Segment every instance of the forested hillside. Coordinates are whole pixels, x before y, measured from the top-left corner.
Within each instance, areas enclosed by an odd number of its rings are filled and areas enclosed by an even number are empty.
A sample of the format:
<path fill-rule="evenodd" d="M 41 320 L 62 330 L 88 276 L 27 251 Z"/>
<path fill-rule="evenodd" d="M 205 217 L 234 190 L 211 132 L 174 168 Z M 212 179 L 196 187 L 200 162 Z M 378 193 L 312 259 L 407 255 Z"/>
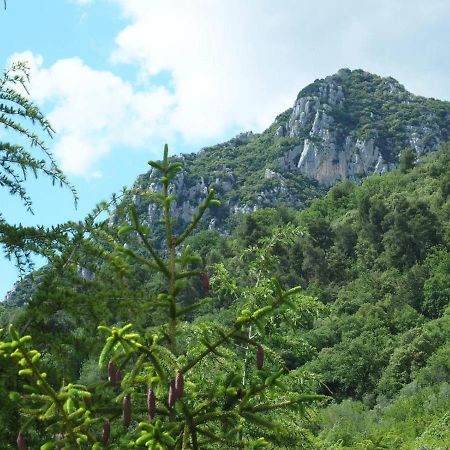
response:
<path fill-rule="evenodd" d="M 414 96 L 393 78 L 384 78 L 359 70 L 342 69 L 336 74 L 314 82 L 300 92 L 292 108 L 281 114 L 263 134 L 243 133 L 227 142 L 194 153 L 169 156 L 166 145 L 162 161 L 149 161 L 150 170 L 139 177 L 131 188 L 100 204 L 83 220 L 48 229 L 9 224 L 0 216 L 0 246 L 25 272 L 34 252 L 48 257 L 48 264 L 21 280 L 0 306 L 0 400 L 0 441 L 5 449 L 17 448 L 81 448 L 224 449 L 445 449 L 450 439 L 450 359 L 450 253 L 450 143 L 450 103 Z M 27 67 L 21 64 L 6 72 L 0 90 L 6 103 L 0 106 L 0 121 L 42 152 L 43 161 L 34 158 L 23 146 L 0 142 L 0 181 L 30 209 L 33 204 L 18 173 L 37 173 L 71 188 L 43 141 L 16 121 L 19 116 L 51 135 L 52 129 L 38 108 L 16 89 L 27 85 Z"/>
<path fill-rule="evenodd" d="M 450 0 L 315 3 L 306 0 L 208 1 L 108 0 L 0 1 L 0 55 L 5 67 L 0 73 L 0 450 L 450 450 L 450 61 L 448 57 Z"/>
<path fill-rule="evenodd" d="M 415 159 L 435 150 L 450 138 L 450 102 L 416 96 L 408 91 L 396 80 L 390 77 L 381 77 L 362 70 L 341 69 L 335 74 L 316 81 L 300 91 L 292 107 L 278 116 L 262 134 L 243 133 L 224 143 L 202 149 L 197 153 L 177 155 L 172 159 L 183 163 L 183 169 L 175 180 L 172 191 L 178 198 L 172 205 L 172 212 L 180 227 L 190 221 L 196 205 L 212 186 L 223 201 L 220 208 L 213 208 L 207 212 L 202 226 L 216 229 L 221 233 L 233 230 L 235 215 L 277 205 L 298 209 L 308 206 L 313 198 L 321 197 L 327 189 L 339 181 L 347 179 L 356 182 L 374 173 L 382 174 L 398 167 L 401 159 Z M 141 218 L 155 228 L 160 227 L 160 217 L 150 197 L 139 195 L 132 199 L 136 204 Z M 151 170 L 138 177 L 133 187 L 136 193 L 161 191 L 156 171 Z"/>
<path fill-rule="evenodd" d="M 308 294 L 325 304 L 321 317 L 309 324 L 307 329 L 282 334 L 274 339 L 273 346 L 291 370 L 313 372 L 321 383 L 320 391 L 334 396 L 332 404 L 316 413 L 307 427 L 311 434 L 311 448 L 445 448 L 449 441 L 450 321 L 449 309 L 450 293 L 449 219 L 450 215 L 450 147 L 447 143 L 437 154 L 425 159 L 415 168 L 402 166 L 402 170 L 381 176 L 372 176 L 358 186 L 345 181 L 332 188 L 327 195 L 299 213 L 285 209 L 262 210 L 244 217 L 231 240 L 222 238 L 212 231 L 202 233 L 193 238 L 193 248 L 202 253 L 206 262 L 212 264 L 227 256 L 224 263 L 231 270 L 244 269 L 240 255 L 245 247 L 270 234 L 272 227 L 294 222 L 304 229 L 304 235 L 277 252 L 281 261 L 277 275 L 286 284 L 300 284 Z M 227 315 L 224 309 L 216 313 Z"/>
<path fill-rule="evenodd" d="M 329 395 L 329 400 L 309 404 L 306 415 L 302 409 L 267 412 L 265 418 L 278 421 L 282 427 L 275 432 L 251 427 L 247 432 L 267 437 L 270 448 L 352 449 L 415 448 L 445 449 L 449 442 L 450 362 L 448 357 L 450 348 L 450 257 L 449 253 L 450 227 L 450 145 L 446 144 L 436 153 L 422 157 L 402 160 L 399 171 L 369 177 L 360 184 L 342 181 L 304 210 L 286 207 L 262 208 L 250 214 L 237 214 L 232 234 L 224 235 L 215 229 L 205 229 L 187 238 L 185 245 L 201 257 L 193 267 L 210 275 L 211 290 L 198 278 L 193 278 L 179 295 L 183 305 L 188 308 L 200 297 L 205 300 L 201 307 L 187 313 L 182 333 L 189 345 L 201 336 L 213 335 L 217 327 L 230 327 L 243 309 L 259 306 L 267 286 L 258 283 L 261 266 L 286 289 L 301 285 L 302 295 L 292 308 L 274 317 L 259 335 L 266 349 L 271 371 L 272 363 L 283 367 L 286 377 L 282 396 L 288 398 L 295 393 L 315 393 Z M 27 298 L 22 306 L 3 304 L 1 312 L 2 327 L 12 321 L 22 333 L 32 334 L 51 382 L 61 378 L 87 384 L 98 382 L 101 377 L 96 360 L 102 344 L 97 331 L 98 324 L 122 325 L 130 321 L 140 330 L 156 330 L 161 313 L 153 303 L 163 286 L 163 280 L 152 267 L 125 257 L 127 252 L 117 253 L 119 227 L 131 222 L 126 203 L 118 200 L 110 206 L 113 221 L 100 222 L 95 213 L 83 224 L 84 228 L 49 266 L 34 274 L 32 289 L 24 288 Z M 12 397 L 9 401 L 7 391 L 19 389 L 13 370 L 6 365 L 2 373 L 1 408 L 2 442 L 13 442 L 18 431 L 17 410 Z M 221 371 L 245 370 L 246 353 L 238 346 L 218 354 L 209 364 L 208 370 L 220 377 Z M 127 236 L 127 248 L 140 254 L 137 235 Z M 258 265 L 261 258 L 267 258 L 267 265 Z"/>

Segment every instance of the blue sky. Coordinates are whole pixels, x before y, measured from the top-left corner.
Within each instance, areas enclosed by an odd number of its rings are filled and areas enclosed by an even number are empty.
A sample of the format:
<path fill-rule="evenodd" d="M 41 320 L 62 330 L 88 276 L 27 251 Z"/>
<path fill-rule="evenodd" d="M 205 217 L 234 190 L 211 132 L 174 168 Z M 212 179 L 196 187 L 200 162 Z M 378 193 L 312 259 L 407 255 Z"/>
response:
<path fill-rule="evenodd" d="M 0 60 L 5 68 L 13 60 L 27 60 L 32 69 L 31 95 L 46 113 L 57 133 L 49 145 L 64 170 L 78 190 L 81 200 L 76 211 L 69 191 L 52 188 L 46 180 L 28 183 L 35 205 L 35 216 L 26 213 L 19 201 L 0 191 L 0 209 L 10 222 L 48 225 L 83 217 L 96 203 L 133 182 L 137 175 L 147 170 L 146 160 L 159 157 L 165 141 L 175 153 L 196 151 L 204 146 L 225 140 L 244 130 L 263 131 L 276 115 L 291 106 L 299 90 L 315 79 L 334 73 L 341 67 L 360 68 L 383 75 L 393 76 L 416 94 L 450 100 L 450 62 L 448 55 L 450 4 L 447 0 L 380 0 L 376 1 L 292 0 L 194 0 L 188 1 L 164 0 L 8 0 L 7 11 L 0 11 Z M 0 299 L 18 276 L 10 261 L 0 260 Z"/>

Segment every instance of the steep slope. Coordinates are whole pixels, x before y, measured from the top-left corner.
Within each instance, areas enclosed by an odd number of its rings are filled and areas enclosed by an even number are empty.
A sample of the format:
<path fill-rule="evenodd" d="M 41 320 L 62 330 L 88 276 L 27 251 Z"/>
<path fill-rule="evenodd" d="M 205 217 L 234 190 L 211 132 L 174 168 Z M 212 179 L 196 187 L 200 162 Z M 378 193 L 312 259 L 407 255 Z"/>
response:
<path fill-rule="evenodd" d="M 306 332 L 300 324 L 294 331 L 286 329 L 269 343 L 274 354 L 282 356 L 288 367 L 298 374 L 313 373 L 321 382 L 321 392 L 333 395 L 333 400 L 328 407 L 319 410 L 307 427 L 313 435 L 310 446 L 286 448 L 337 449 L 343 450 L 384 448 L 395 449 L 444 449 L 449 442 L 450 361 L 448 357 L 450 342 L 450 143 L 446 143 L 439 151 L 423 157 L 421 163 L 404 171 L 397 170 L 381 176 L 370 176 L 358 185 L 347 182 L 338 183 L 323 197 L 314 201 L 310 207 L 289 216 L 278 209 L 265 209 L 246 215 L 241 225 L 228 237 L 219 237 L 215 231 L 206 231 L 192 238 L 190 246 L 210 264 L 220 261 L 230 272 L 240 274 L 242 283 L 246 282 L 245 248 L 257 239 L 271 237 L 274 228 L 290 222 L 305 230 L 304 234 L 278 250 L 280 269 L 276 274 L 284 286 L 302 285 L 304 291 L 326 304 L 323 316 L 311 321 Z M 225 321 L 230 311 L 240 311 L 245 305 L 245 298 L 229 304 L 217 301 L 216 308 L 208 317 L 219 322 Z M 290 319 L 283 317 L 280 327 Z"/>
<path fill-rule="evenodd" d="M 287 431 L 276 448 L 335 449 L 348 450 L 358 448 L 443 448 L 450 439 L 448 405 L 449 401 L 450 289 L 448 274 L 450 269 L 450 143 L 446 143 L 440 151 L 423 157 L 421 162 L 406 169 L 368 178 L 358 185 L 347 182 L 340 183 L 300 212 L 278 208 L 266 208 L 244 215 L 230 236 L 222 236 L 214 229 L 191 235 L 187 241 L 192 251 L 202 257 L 201 267 L 213 275 L 222 270 L 216 263 L 231 275 L 231 286 L 247 286 L 249 260 L 244 250 L 262 238 L 271 238 L 274 228 L 288 223 L 307 231 L 274 248 L 278 259 L 273 271 L 285 288 L 300 284 L 306 294 L 316 297 L 325 304 L 317 311 L 312 297 L 296 311 L 295 307 L 273 323 L 271 333 L 262 334 L 270 358 L 280 358 L 290 372 L 293 392 L 312 382 L 308 372 L 321 381 L 320 389 L 333 395 L 333 401 L 325 408 L 320 406 L 307 424 L 296 412 L 268 413 L 266 420 L 283 420 Z M 57 369 L 88 378 L 97 366 L 95 346 L 99 344 L 96 328 L 101 317 L 120 324 L 131 320 L 137 325 L 156 316 L 147 311 L 160 291 L 159 280 L 141 264 L 129 266 L 114 257 L 107 258 L 111 243 L 106 239 L 104 252 L 94 253 L 99 262 L 94 278 L 80 277 L 79 268 L 92 253 L 75 255 L 70 248 L 70 266 L 63 262 L 63 269 L 30 304 L 17 308 L 0 305 L 0 326 L 13 320 L 27 329 L 42 346 L 52 373 Z M 216 323 L 232 325 L 235 316 L 247 306 L 249 299 L 244 295 L 235 295 L 233 288 L 217 289 L 212 276 L 211 302 L 190 317 L 198 325 Z M 206 294 L 200 284 L 193 284 L 187 293 L 185 303 Z M 14 378 L 7 373 L 1 380 L 6 390 L 14 389 Z M 5 417 L 14 417 L 7 404 Z M 15 420 L 10 427 L 17 433 Z"/>
<path fill-rule="evenodd" d="M 281 123 L 277 129 L 277 136 L 302 137 L 302 142 L 287 165 L 297 167 L 302 174 L 317 179 L 320 183 L 330 186 L 340 179 L 349 179 L 355 181 L 372 173 L 384 173 L 397 165 L 399 155 L 405 148 L 411 148 L 419 155 L 436 150 L 440 143 L 444 142 L 448 139 L 450 130 L 450 103 L 416 96 L 410 93 L 397 81 L 390 77 L 384 78 L 359 70 L 341 69 L 338 73 L 322 80 L 317 80 L 300 92 L 288 120 Z"/>
<path fill-rule="evenodd" d="M 260 134 L 245 132 L 224 143 L 203 149 L 196 153 L 176 155 L 171 159 L 183 162 L 184 168 L 177 177 L 172 193 L 178 198 L 173 204 L 172 215 L 180 228 L 188 222 L 212 186 L 223 204 L 207 212 L 201 226 L 228 233 L 234 228 L 240 214 L 252 212 L 266 207 L 283 206 L 299 210 L 308 206 L 314 198 L 322 197 L 329 187 L 344 178 L 356 182 L 374 173 L 382 174 L 398 166 L 401 152 L 410 147 L 418 156 L 435 151 L 440 144 L 450 138 L 450 102 L 424 98 L 411 94 L 398 82 L 392 78 L 383 78 L 361 70 L 340 69 L 336 74 L 314 82 L 300 91 L 293 107 L 279 115 L 266 131 Z M 138 177 L 134 184 L 132 201 L 136 204 L 142 222 L 150 225 L 154 236 L 162 235 L 162 225 L 152 195 L 162 189 L 156 174 L 151 170 Z M 17 301 L 17 295 L 12 291 L 7 297 L 14 305 Z M 130 197 L 125 197 L 124 204 L 130 201 Z M 21 290 L 22 282 L 14 291 Z"/>
<path fill-rule="evenodd" d="M 392 78 L 384 78 L 359 70 L 340 69 L 336 74 L 314 82 L 300 92 L 292 108 L 279 115 L 271 126 L 261 134 L 243 133 L 225 143 L 204 149 L 197 153 L 180 155 L 173 158 L 184 162 L 184 169 L 177 179 L 173 194 L 179 198 L 172 213 L 181 223 L 189 221 L 195 211 L 194 205 L 198 204 L 210 188 L 214 187 L 223 204 L 209 215 L 208 227 L 229 230 L 235 213 L 254 211 L 267 206 L 284 205 L 298 209 L 307 206 L 312 198 L 321 196 L 326 189 L 342 179 L 357 181 L 374 173 L 382 174 L 398 166 L 401 151 L 410 148 L 419 156 L 433 151 L 450 137 L 450 102 L 428 99 L 411 94 L 398 82 Z M 149 223 L 157 227 L 160 221 L 150 200 L 138 195 L 135 200 L 141 215 Z M 161 188 L 151 170 L 138 178 L 134 187 L 138 192 L 158 192 Z"/>

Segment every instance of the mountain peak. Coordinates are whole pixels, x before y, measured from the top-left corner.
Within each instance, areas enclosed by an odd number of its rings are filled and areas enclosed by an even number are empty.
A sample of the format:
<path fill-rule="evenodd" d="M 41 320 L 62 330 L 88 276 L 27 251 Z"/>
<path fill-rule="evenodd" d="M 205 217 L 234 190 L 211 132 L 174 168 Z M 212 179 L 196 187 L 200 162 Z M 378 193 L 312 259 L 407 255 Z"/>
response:
<path fill-rule="evenodd" d="M 336 89 L 339 85 L 341 89 L 349 88 L 350 85 L 357 86 L 364 89 L 370 87 L 374 89 L 378 89 L 391 91 L 391 93 L 406 93 L 409 95 L 413 95 L 406 91 L 405 87 L 394 78 L 392 77 L 383 77 L 366 71 L 361 69 L 356 69 L 342 68 L 335 73 L 324 78 L 315 80 L 300 91 L 297 98 L 314 94 L 317 94 L 318 90 L 324 90 L 327 88 Z"/>
<path fill-rule="evenodd" d="M 326 188 L 344 179 L 356 182 L 372 174 L 381 174 L 397 167 L 399 156 L 404 149 L 411 148 L 419 155 L 433 151 L 450 137 L 450 103 L 416 96 L 410 93 L 394 78 L 375 75 L 360 69 L 352 70 L 345 68 L 332 75 L 315 81 L 301 90 L 292 107 L 278 116 L 273 124 L 262 134 L 242 133 L 226 142 L 203 149 L 197 153 L 182 156 L 184 168 L 175 180 L 173 193 L 178 199 L 173 204 L 173 215 L 182 224 L 189 221 L 210 188 L 214 188 L 222 203 L 222 207 L 208 211 L 207 227 L 228 231 L 232 225 L 234 215 L 281 204 L 298 209 L 307 206 L 312 199 L 322 194 Z M 160 217 L 155 216 L 154 204 L 138 196 L 135 201 L 139 211 L 154 228 L 160 226 Z M 149 172 L 139 178 L 134 187 L 138 190 L 157 191 L 161 189 L 153 173 Z"/>
<path fill-rule="evenodd" d="M 450 103 L 416 96 L 410 93 L 398 81 L 391 77 L 381 77 L 360 69 L 352 70 L 346 68 L 340 69 L 337 73 L 315 81 L 300 91 L 289 115 L 278 121 L 278 126 L 275 133 L 276 138 L 296 138 L 301 141 L 297 147 L 298 159 L 290 158 L 300 172 L 305 175 L 316 179 L 322 184 L 329 186 L 341 179 L 357 180 L 372 173 L 383 173 L 395 167 L 400 153 L 407 148 L 411 148 L 419 155 L 436 150 L 440 143 L 446 141 L 450 135 Z M 293 168 L 291 162 L 287 168 Z"/>

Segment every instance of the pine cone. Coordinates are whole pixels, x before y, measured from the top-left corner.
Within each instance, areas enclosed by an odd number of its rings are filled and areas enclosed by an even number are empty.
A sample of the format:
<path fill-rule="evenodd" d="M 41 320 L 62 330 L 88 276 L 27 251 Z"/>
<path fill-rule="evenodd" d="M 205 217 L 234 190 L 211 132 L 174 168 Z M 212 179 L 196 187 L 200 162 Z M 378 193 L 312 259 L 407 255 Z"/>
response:
<path fill-rule="evenodd" d="M 177 374 L 175 381 L 175 384 L 176 398 L 179 399 L 183 396 L 184 392 L 184 376 L 183 372 L 179 371 Z"/>
<path fill-rule="evenodd" d="M 123 421 L 125 428 L 128 428 L 130 424 L 131 420 L 131 410 L 132 408 L 130 395 L 128 394 L 124 397 L 123 402 Z"/>
<path fill-rule="evenodd" d="M 241 387 L 240 386 L 237 390 L 236 395 L 237 399 L 239 399 L 239 400 L 243 398 L 243 391 Z"/>
<path fill-rule="evenodd" d="M 17 446 L 18 450 L 27 450 L 27 445 L 25 437 L 22 432 L 19 432 L 17 439 Z"/>
<path fill-rule="evenodd" d="M 111 427 L 110 424 L 111 423 L 107 420 L 106 419 L 103 425 L 102 438 L 102 444 L 106 446 L 109 440 Z"/>
<path fill-rule="evenodd" d="M 201 275 L 201 280 L 202 286 L 205 292 L 208 292 L 210 289 L 209 277 L 207 273 L 205 272 L 204 271 Z"/>
<path fill-rule="evenodd" d="M 156 398 L 153 390 L 149 389 L 148 391 L 147 398 L 148 421 L 150 422 L 154 419 L 156 411 Z"/>
<path fill-rule="evenodd" d="M 58 440 L 64 440 L 65 435 L 63 434 L 65 433 L 61 432 L 58 435 Z M 57 445 L 57 449 L 59 450 L 63 448 L 64 447 L 64 443 L 60 443 Z"/>
<path fill-rule="evenodd" d="M 175 380 L 171 380 L 169 387 L 168 404 L 169 408 L 172 408 L 175 403 L 177 399 L 177 395 L 175 385 Z"/>
<path fill-rule="evenodd" d="M 108 380 L 113 387 L 115 387 L 117 384 L 117 369 L 113 361 L 109 361 L 108 366 Z"/>
<path fill-rule="evenodd" d="M 258 370 L 261 370 L 263 366 L 264 362 L 264 350 L 262 346 L 260 344 L 257 349 L 256 358 L 256 366 Z"/>

